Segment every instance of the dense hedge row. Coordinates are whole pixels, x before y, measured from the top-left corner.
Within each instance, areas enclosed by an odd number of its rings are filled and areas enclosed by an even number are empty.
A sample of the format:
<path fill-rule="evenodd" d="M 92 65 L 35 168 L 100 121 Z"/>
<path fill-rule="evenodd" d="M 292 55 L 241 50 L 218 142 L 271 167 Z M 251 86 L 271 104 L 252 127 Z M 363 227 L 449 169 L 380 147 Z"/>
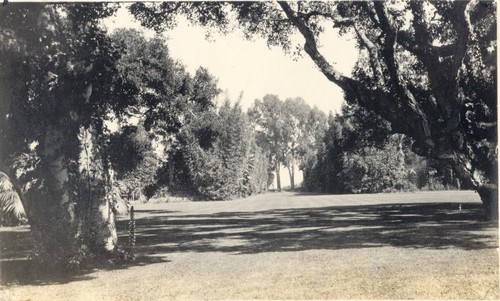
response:
<path fill-rule="evenodd" d="M 199 113 L 193 121 L 181 131 L 178 137 L 178 147 L 172 151 L 167 166 L 163 172 L 169 191 L 173 193 L 184 192 L 192 193 L 204 199 L 213 200 L 229 199 L 235 197 L 243 197 L 266 190 L 268 179 L 268 156 L 255 144 L 254 131 L 246 115 L 238 104 L 232 105 L 227 100 L 219 109 Z"/>

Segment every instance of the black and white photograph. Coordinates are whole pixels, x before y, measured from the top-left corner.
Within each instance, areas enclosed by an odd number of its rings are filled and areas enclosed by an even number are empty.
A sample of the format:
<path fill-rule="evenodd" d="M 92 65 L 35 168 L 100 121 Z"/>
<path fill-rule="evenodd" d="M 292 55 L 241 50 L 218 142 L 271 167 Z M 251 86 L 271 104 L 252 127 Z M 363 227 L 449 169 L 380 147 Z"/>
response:
<path fill-rule="evenodd" d="M 497 0 L 237 1 L 168 1 L 162 2 L 34 1 L 4 0 L 0 5 L 0 301 L 198 300 L 500 300 L 499 252 L 498 163 Z"/>

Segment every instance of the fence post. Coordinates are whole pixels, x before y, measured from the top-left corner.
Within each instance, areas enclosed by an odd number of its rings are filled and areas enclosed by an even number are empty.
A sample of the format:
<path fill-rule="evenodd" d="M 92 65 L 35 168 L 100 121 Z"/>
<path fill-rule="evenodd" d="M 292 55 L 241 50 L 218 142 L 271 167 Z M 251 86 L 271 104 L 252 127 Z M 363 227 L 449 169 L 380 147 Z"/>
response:
<path fill-rule="evenodd" d="M 129 236 L 129 255 L 132 257 L 134 257 L 133 252 L 133 248 L 135 245 L 136 240 L 135 231 L 135 215 L 134 206 L 131 206 L 130 211 L 130 219 L 128 224 Z"/>

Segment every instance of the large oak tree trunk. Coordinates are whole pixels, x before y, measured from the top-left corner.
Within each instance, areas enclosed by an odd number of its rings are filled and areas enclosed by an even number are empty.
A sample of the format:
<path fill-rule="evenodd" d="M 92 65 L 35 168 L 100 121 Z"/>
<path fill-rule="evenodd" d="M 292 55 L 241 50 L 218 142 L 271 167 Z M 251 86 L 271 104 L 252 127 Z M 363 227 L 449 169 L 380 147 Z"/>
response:
<path fill-rule="evenodd" d="M 59 116 L 53 122 L 46 126 L 43 136 L 37 148 L 39 159 L 37 166 L 25 166 L 25 168 L 33 168 L 32 177 L 16 178 L 16 172 L 8 163 L 18 151 L 22 150 L 21 143 L 27 142 L 18 137 L 13 126 L 5 118 L 1 120 L 0 154 L 1 168 L 10 175 L 20 193 L 36 245 L 33 258 L 45 264 L 47 268 L 67 268 L 68 264 L 78 265 L 89 255 L 100 255 L 105 256 L 116 248 L 117 240 L 115 221 L 114 201 L 111 186 L 113 178 L 102 157 L 95 154 L 95 145 L 89 144 L 91 135 L 86 135 L 87 139 L 78 139 L 78 122 L 67 117 Z M 0 78 L 1 116 L 9 116 L 14 96 L 8 75 Z M 81 150 L 79 154 L 71 149 Z"/>
<path fill-rule="evenodd" d="M 455 154 L 451 159 L 446 161 L 451 164 L 455 173 L 460 179 L 461 183 L 460 185 L 468 189 L 472 189 L 476 190 L 480 197 L 484 207 L 484 218 L 490 220 L 498 220 L 499 215 L 498 206 L 498 183 L 494 176 L 478 169 L 473 169 L 472 167 L 474 162 L 470 162 L 461 158 L 460 154 Z"/>
<path fill-rule="evenodd" d="M 54 267 L 63 267 L 73 260 L 77 253 L 78 245 L 78 225 L 75 213 L 75 200 L 70 197 L 69 186 L 69 171 L 67 167 L 67 159 L 64 154 L 64 147 L 67 142 L 67 137 L 63 131 L 50 126 L 46 131 L 40 156 L 40 166 L 38 167 L 39 179 L 35 180 L 41 182 L 36 187 L 24 186 L 24 197 L 29 223 L 36 242 L 35 258 Z"/>
<path fill-rule="evenodd" d="M 22 199 L 36 244 L 34 257 L 49 267 L 65 268 L 69 265 L 78 265 L 83 260 L 97 254 L 107 254 L 116 247 L 116 232 L 114 225 L 114 212 L 110 186 L 111 178 L 107 176 L 105 160 L 98 158 L 92 162 L 95 168 L 92 172 L 81 173 L 78 151 L 84 145 L 78 138 L 78 130 L 84 121 L 88 125 L 92 112 L 81 110 L 87 104 L 92 93 L 92 78 L 85 79 L 93 67 L 90 53 L 81 58 L 73 52 L 77 46 L 60 46 L 68 56 L 57 63 L 48 63 L 55 52 L 50 46 L 65 42 L 68 36 L 77 37 L 69 34 L 70 30 L 60 23 L 56 12 L 60 9 L 50 6 L 33 6 L 26 10 L 19 6 L 9 6 L 2 11 L 2 21 L 8 20 L 4 35 L 0 63 L 0 168 L 5 169 L 21 193 Z M 24 21 L 33 21 L 34 26 L 28 30 L 16 30 L 16 20 L 25 27 Z M 20 158 L 25 166 L 13 168 L 12 159 Z M 92 178 L 93 185 L 80 185 L 86 180 Z M 79 63 L 86 65 L 84 72 L 79 70 Z M 39 145 L 33 149 L 33 142 Z M 14 177 L 21 172 L 21 178 Z"/>
<path fill-rule="evenodd" d="M 116 248 L 117 240 L 113 194 L 110 183 L 112 177 L 103 166 L 102 161 L 93 157 L 92 166 L 87 165 L 88 169 L 80 168 L 81 172 L 71 169 L 69 164 L 72 160 L 68 158 L 66 148 L 73 143 L 71 134 L 51 126 L 46 132 L 41 151 L 39 171 L 40 180 L 43 184 L 36 187 L 25 186 L 24 200 L 30 225 L 36 242 L 35 259 L 45 264 L 50 268 L 65 268 L 82 264 L 87 258 L 100 257 L 107 257 Z M 78 160 L 80 164 L 84 164 L 91 157 Z M 86 145 L 85 141 L 81 141 L 82 149 Z"/>
<path fill-rule="evenodd" d="M 498 189 L 496 185 L 481 185 L 477 190 L 480 196 L 484 206 L 486 216 L 485 217 L 490 220 L 498 220 L 499 215 L 498 198 Z"/>

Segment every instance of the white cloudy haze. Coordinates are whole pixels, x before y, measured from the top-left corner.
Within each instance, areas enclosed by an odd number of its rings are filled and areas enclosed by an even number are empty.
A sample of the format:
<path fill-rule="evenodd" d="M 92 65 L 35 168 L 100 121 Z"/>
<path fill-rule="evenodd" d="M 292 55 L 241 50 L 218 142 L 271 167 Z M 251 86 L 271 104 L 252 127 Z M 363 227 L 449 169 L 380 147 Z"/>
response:
<path fill-rule="evenodd" d="M 268 48 L 263 38 L 252 41 L 245 40 L 240 32 L 231 33 L 225 36 L 214 34 L 211 42 L 205 39 L 205 30 L 200 27 L 194 27 L 184 22 L 180 22 L 176 28 L 165 33 L 171 56 L 184 64 L 189 72 L 193 73 L 200 66 L 207 68 L 218 80 L 219 86 L 231 100 L 236 100 L 243 90 L 243 97 L 241 101 L 243 108 L 248 108 L 256 98 L 261 98 L 266 94 L 276 94 L 283 100 L 288 97 L 302 97 L 312 106 L 316 106 L 326 113 L 330 111 L 339 112 L 343 98 L 341 90 L 322 75 L 307 55 L 295 61 L 278 48 Z M 329 41 L 324 46 L 323 53 L 334 63 L 338 70 L 349 75 L 357 57 L 357 51 L 354 46 L 354 42 L 343 38 L 339 38 L 333 30 L 329 30 L 323 41 Z M 111 30 L 121 27 L 130 27 L 141 29 L 139 24 L 129 15 L 125 9 L 121 9 L 116 16 L 106 21 L 105 25 Z M 226 98 L 225 94 L 219 98 Z"/>

